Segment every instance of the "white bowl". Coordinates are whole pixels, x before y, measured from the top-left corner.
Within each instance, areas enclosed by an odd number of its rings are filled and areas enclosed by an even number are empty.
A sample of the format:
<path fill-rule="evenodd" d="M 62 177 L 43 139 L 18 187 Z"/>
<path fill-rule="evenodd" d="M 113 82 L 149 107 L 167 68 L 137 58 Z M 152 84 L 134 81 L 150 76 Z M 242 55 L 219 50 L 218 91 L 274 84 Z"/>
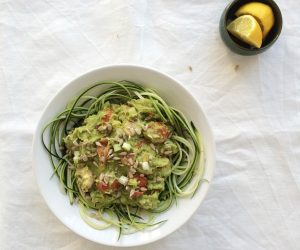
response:
<path fill-rule="evenodd" d="M 33 143 L 33 156 L 34 168 L 39 188 L 41 193 L 52 212 L 56 215 L 59 220 L 76 233 L 89 240 L 106 245 L 127 247 L 141 245 L 156 241 L 168 235 L 180 227 L 190 218 L 200 205 L 207 193 L 213 174 L 215 162 L 215 145 L 210 127 L 203 111 L 197 101 L 189 91 L 183 87 L 183 85 L 171 77 L 156 70 L 144 67 L 131 65 L 116 65 L 112 66 L 108 66 L 93 70 L 75 79 L 59 91 L 49 103 L 43 112 L 37 127 Z M 183 198 L 178 200 L 178 204 L 173 206 L 167 211 L 157 216 L 157 220 L 163 220 L 167 219 L 167 222 L 156 228 L 151 230 L 147 230 L 128 235 L 124 235 L 117 241 L 118 231 L 114 228 L 99 231 L 94 229 L 89 226 L 81 219 L 77 205 L 70 205 L 68 198 L 61 190 L 59 183 L 56 177 L 49 179 L 53 171 L 49 161 L 48 155 L 44 149 L 41 142 L 41 132 L 45 124 L 63 110 L 70 99 L 95 82 L 106 80 L 127 80 L 135 82 L 154 89 L 171 105 L 181 110 L 195 125 L 200 132 L 203 140 L 206 160 L 204 178 L 209 182 L 203 182 L 193 198 Z"/>

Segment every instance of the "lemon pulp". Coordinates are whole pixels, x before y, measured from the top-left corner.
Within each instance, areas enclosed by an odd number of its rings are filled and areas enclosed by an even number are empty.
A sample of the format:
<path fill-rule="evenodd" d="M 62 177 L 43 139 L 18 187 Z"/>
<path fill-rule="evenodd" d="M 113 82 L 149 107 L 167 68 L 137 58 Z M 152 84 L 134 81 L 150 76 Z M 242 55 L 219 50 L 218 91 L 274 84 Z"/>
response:
<path fill-rule="evenodd" d="M 260 48 L 262 44 L 262 31 L 257 21 L 253 16 L 249 15 L 244 15 L 239 17 L 232 22 L 227 26 L 227 30 L 234 36 L 248 44 L 253 46 L 257 48 Z"/>

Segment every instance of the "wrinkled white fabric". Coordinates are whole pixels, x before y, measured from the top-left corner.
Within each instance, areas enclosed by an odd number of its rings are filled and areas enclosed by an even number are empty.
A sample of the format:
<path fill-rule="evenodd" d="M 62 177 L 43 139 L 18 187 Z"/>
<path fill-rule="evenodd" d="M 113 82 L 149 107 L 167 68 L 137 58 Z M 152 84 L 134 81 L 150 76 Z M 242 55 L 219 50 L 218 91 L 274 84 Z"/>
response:
<path fill-rule="evenodd" d="M 206 112 L 215 136 L 217 147 L 217 164 L 214 178 L 209 194 L 192 219 L 179 230 L 162 240 L 139 249 L 231 249 L 300 249 L 300 46 L 300 2 L 296 0 L 277 0 L 283 14 L 284 26 L 281 36 L 271 49 L 261 55 L 250 57 L 244 57 L 231 53 L 221 41 L 218 31 L 219 18 L 229 0 L 196 0 L 192 1 L 170 0 L 139 1 L 119 0 L 31 0 L 1 0 L 0 7 L 0 199 L 0 249 L 73 249 L 114 249 L 90 242 L 71 232 L 51 213 L 39 193 L 32 168 L 31 146 L 34 130 L 43 108 L 59 89 L 75 77 L 90 69 L 108 64 L 133 63 L 154 67 L 171 75 L 184 83 L 196 96 Z"/>

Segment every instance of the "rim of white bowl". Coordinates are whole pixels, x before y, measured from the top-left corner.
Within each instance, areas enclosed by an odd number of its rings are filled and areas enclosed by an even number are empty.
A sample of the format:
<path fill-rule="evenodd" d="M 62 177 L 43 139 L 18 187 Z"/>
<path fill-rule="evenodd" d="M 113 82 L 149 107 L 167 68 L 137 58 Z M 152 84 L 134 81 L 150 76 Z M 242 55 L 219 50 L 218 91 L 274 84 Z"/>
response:
<path fill-rule="evenodd" d="M 135 64 L 111 64 L 100 67 L 91 69 L 84 73 L 78 75 L 69 82 L 59 89 L 48 102 L 42 111 L 39 119 L 35 129 L 32 144 L 32 153 L 31 157 L 33 161 L 33 168 L 36 182 L 38 186 L 40 192 L 47 206 L 50 210 L 59 220 L 63 224 L 72 231 L 78 235 L 86 239 L 99 244 L 104 245 L 115 247 L 127 247 L 140 246 L 148 244 L 153 243 L 164 238 L 180 228 L 193 216 L 205 198 L 208 192 L 209 188 L 211 184 L 211 180 L 213 179 L 216 159 L 216 146 L 213 133 L 209 122 L 205 113 L 197 99 L 182 83 L 169 75 L 158 70 L 152 67 Z M 42 119 L 44 116 L 45 112 L 59 93 L 63 91 L 72 84 L 80 78 L 94 73 L 99 70 L 103 70 L 108 68 L 127 68 L 147 70 L 152 72 L 155 74 L 159 74 L 175 82 L 184 91 L 186 91 L 197 104 L 202 112 L 204 121 L 207 125 L 207 129 L 208 135 L 211 139 L 211 149 L 212 154 L 211 165 L 208 174 L 208 182 L 205 182 L 206 186 L 203 196 L 191 210 L 192 210 L 185 220 L 176 227 L 171 230 L 163 232 L 155 238 L 141 242 L 136 244 L 132 243 L 126 244 L 118 244 L 118 242 L 112 243 L 111 244 L 102 242 L 83 234 L 77 230 L 69 226 L 57 212 L 53 210 L 49 203 L 37 176 L 37 163 L 35 158 L 35 154 L 37 141 L 40 135 L 38 134 L 42 125 Z"/>

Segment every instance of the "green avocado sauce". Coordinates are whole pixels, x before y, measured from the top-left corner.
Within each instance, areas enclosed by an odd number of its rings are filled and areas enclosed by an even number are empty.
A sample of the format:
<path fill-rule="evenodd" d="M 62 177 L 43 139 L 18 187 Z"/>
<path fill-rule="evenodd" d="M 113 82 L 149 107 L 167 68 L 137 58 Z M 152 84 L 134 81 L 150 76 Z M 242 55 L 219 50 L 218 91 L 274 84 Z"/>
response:
<path fill-rule="evenodd" d="M 96 114 L 92 115 L 85 119 L 81 126 L 76 128 L 63 139 L 70 159 L 75 168 L 75 175 L 78 188 L 89 197 L 94 206 L 99 208 L 106 207 L 115 204 L 121 204 L 139 207 L 145 209 L 154 209 L 158 207 L 160 201 L 159 198 L 160 193 L 165 189 L 165 183 L 166 179 L 171 173 L 172 165 L 171 158 L 173 154 L 177 153 L 178 149 L 172 138 L 173 129 L 169 124 L 162 122 L 159 115 L 149 99 L 135 99 L 123 104 L 114 104 L 106 102 L 103 108 Z"/>

